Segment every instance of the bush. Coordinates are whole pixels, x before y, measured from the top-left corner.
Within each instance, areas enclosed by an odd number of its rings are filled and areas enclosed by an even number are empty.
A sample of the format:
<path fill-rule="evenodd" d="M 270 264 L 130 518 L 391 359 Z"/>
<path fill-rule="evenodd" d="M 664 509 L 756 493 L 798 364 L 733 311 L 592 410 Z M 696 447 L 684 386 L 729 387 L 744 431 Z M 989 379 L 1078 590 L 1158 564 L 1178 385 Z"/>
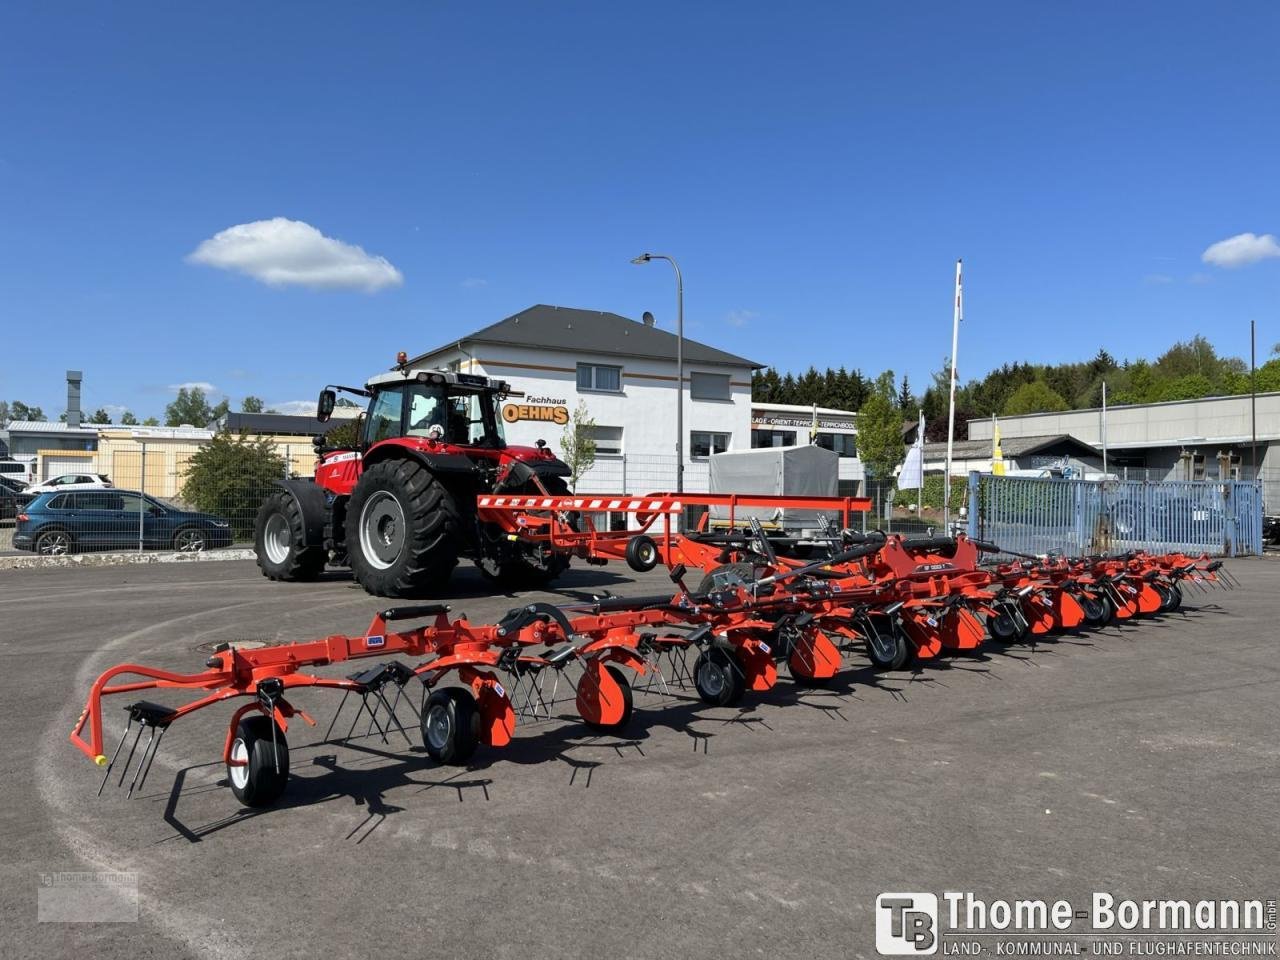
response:
<path fill-rule="evenodd" d="M 944 494 L 942 473 L 926 474 L 924 479 L 922 507 L 942 510 Z M 953 477 L 951 488 L 951 505 L 955 510 L 966 501 L 968 477 Z M 894 500 L 895 506 L 904 508 L 918 501 L 921 495 L 919 488 L 898 489 Z"/>
<path fill-rule="evenodd" d="M 254 523 L 259 506 L 278 481 L 287 475 L 287 465 L 272 443 L 265 439 L 250 440 L 244 437 L 221 433 L 191 458 L 187 478 L 181 492 L 183 500 L 199 510 L 219 516 L 229 521 L 235 538 L 243 540 L 252 538 Z"/>

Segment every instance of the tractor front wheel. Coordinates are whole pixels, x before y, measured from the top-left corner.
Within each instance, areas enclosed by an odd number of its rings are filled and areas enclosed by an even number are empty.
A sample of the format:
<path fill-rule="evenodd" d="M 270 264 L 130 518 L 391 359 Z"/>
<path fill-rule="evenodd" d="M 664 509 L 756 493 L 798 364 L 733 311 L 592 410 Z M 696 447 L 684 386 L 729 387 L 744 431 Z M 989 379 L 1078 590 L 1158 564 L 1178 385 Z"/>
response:
<path fill-rule="evenodd" d="M 255 553 L 258 565 L 264 576 L 272 580 L 290 582 L 314 580 L 324 569 L 327 557 L 322 546 L 307 546 L 301 509 L 295 497 L 285 490 L 277 490 L 268 496 L 260 508 L 255 523 Z"/>
<path fill-rule="evenodd" d="M 458 560 L 464 529 L 460 509 L 450 491 L 421 463 L 406 458 L 378 461 L 364 472 L 351 497 L 347 515 L 346 542 L 355 579 L 371 594 L 388 597 L 415 597 L 443 591 Z"/>

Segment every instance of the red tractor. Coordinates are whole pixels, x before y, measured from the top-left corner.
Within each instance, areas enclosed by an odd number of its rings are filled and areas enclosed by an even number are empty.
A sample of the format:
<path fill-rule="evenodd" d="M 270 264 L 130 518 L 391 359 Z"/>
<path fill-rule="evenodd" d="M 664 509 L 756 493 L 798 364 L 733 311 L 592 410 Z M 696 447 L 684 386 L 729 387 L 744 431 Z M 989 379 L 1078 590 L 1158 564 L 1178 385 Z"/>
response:
<path fill-rule="evenodd" d="M 504 528 L 476 516 L 476 495 L 490 493 L 566 494 L 569 468 L 540 441 L 535 447 L 508 446 L 505 441 L 497 402 L 514 393 L 507 383 L 482 376 L 410 367 L 402 352 L 395 367 L 370 379 L 363 389 L 329 385 L 320 394 L 316 418 L 327 422 L 334 409 L 338 390 L 369 398 L 355 443 L 331 448 L 318 436 L 315 478 L 282 480 L 260 508 L 255 525 L 255 552 L 263 575 L 276 581 L 314 580 L 328 565 L 349 565 L 357 581 L 371 594 L 389 597 L 419 597 L 442 593 L 460 557 L 470 557 L 484 574 L 505 588 L 526 588 L 548 583 L 569 567 L 568 553 L 513 537 Z"/>

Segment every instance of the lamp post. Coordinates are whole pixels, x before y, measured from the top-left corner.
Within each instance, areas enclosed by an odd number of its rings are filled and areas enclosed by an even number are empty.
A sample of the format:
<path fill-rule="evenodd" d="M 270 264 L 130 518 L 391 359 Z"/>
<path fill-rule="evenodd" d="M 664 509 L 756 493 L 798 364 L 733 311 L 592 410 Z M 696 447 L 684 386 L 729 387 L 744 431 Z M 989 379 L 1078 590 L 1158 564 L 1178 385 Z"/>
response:
<path fill-rule="evenodd" d="M 645 253 L 630 261 L 634 264 L 645 264 L 653 260 L 664 260 L 670 263 L 674 269 L 677 283 L 677 351 L 676 355 L 677 375 L 677 411 L 676 424 L 677 428 L 676 449 L 677 462 L 676 481 L 676 494 L 683 494 L 683 475 L 684 471 L 683 450 L 683 288 L 681 271 L 675 259 L 669 255 Z"/>

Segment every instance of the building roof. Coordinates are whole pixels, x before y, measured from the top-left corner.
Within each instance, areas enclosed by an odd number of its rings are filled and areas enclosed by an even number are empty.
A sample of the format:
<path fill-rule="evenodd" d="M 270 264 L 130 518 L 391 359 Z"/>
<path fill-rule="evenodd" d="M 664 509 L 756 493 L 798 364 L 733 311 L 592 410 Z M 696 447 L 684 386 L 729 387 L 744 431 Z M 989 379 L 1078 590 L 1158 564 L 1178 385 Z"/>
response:
<path fill-rule="evenodd" d="M 496 323 L 412 359 L 410 363 L 418 363 L 461 344 L 486 343 L 664 360 L 675 359 L 677 337 L 668 331 L 612 313 L 538 304 Z M 760 368 L 764 365 L 685 337 L 682 345 L 685 363 Z"/>
<path fill-rule="evenodd" d="M 237 433 L 242 432 L 261 435 L 294 435 L 310 437 L 325 433 L 348 422 L 350 418 L 337 416 L 328 421 L 322 422 L 313 416 L 260 413 L 229 412 L 222 419 L 211 425 L 227 431 Z"/>
<path fill-rule="evenodd" d="M 97 437 L 99 424 L 83 424 L 79 427 L 73 428 L 63 421 L 20 421 L 16 420 L 10 422 L 7 428 L 10 433 L 59 433 L 90 437 Z"/>
<path fill-rule="evenodd" d="M 1068 434 L 1002 438 L 1000 446 L 1003 456 L 1010 459 L 1031 455 L 1056 447 L 1065 447 L 1068 453 L 1078 456 L 1101 457 L 1101 451 L 1090 445 Z M 990 459 L 992 455 L 992 443 L 990 439 L 954 441 L 952 460 Z M 926 443 L 926 459 L 936 461 L 945 457 L 945 442 Z"/>

